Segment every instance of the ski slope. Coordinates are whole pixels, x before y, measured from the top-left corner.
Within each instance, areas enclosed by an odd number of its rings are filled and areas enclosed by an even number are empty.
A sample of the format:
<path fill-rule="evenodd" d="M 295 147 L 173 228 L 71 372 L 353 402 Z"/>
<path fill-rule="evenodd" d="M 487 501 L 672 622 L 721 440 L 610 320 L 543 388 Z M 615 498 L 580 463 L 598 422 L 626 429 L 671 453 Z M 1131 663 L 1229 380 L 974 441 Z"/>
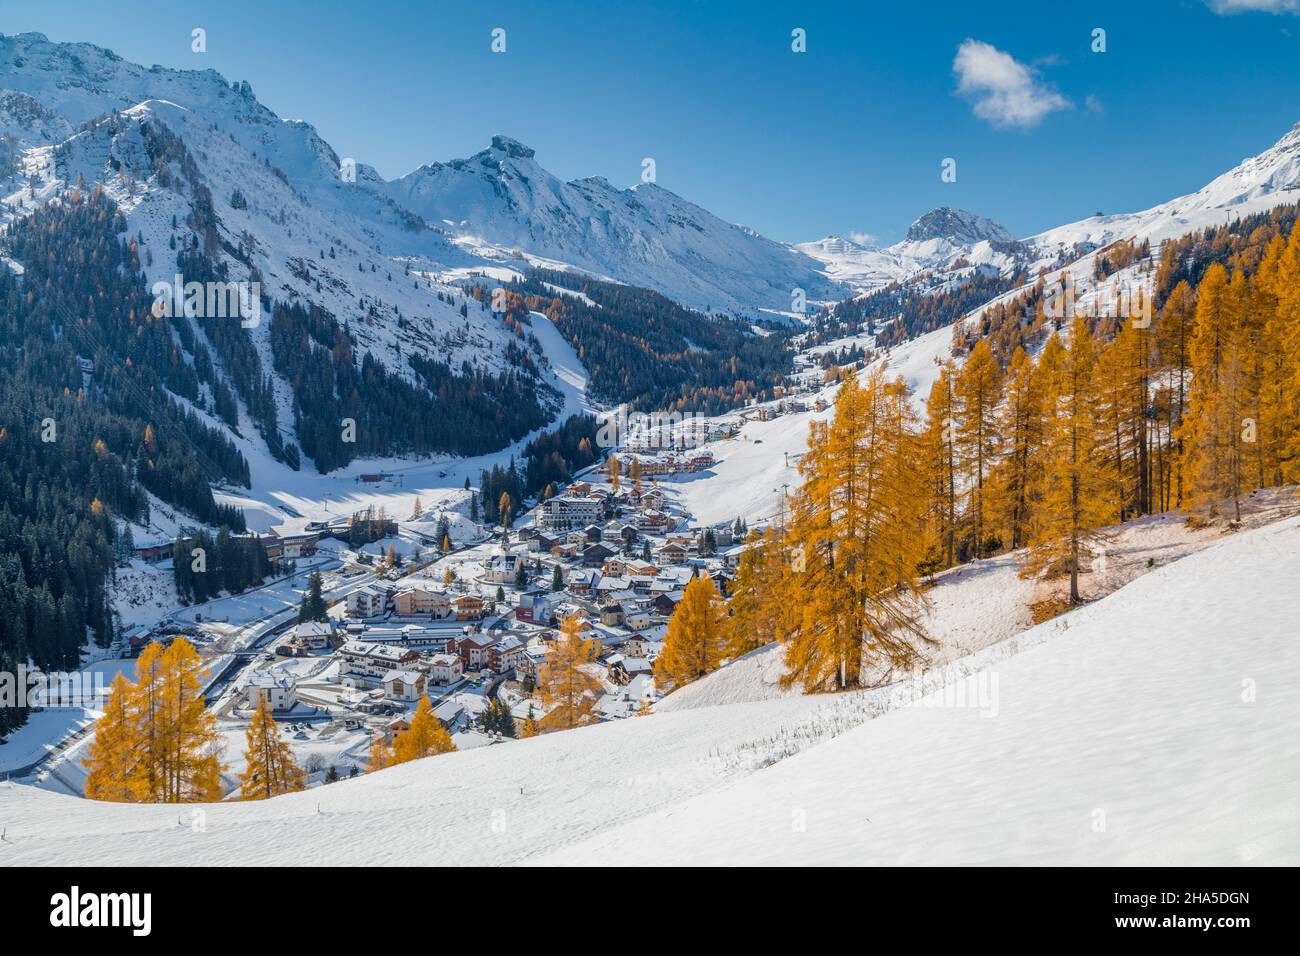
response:
<path fill-rule="evenodd" d="M 838 385 L 830 385 L 808 400 L 822 399 L 828 407 L 820 411 L 796 412 L 766 421 L 747 421 L 738 437 L 711 442 L 701 446 L 713 453 L 718 463 L 705 472 L 671 477 L 660 481 L 660 487 L 693 515 L 697 523 L 705 525 L 742 518 L 751 525 L 772 519 L 780 509 L 784 485 L 799 485 L 798 461 L 806 449 L 810 423 L 831 419 Z M 890 376 L 901 376 L 912 390 L 914 407 L 921 412 L 942 363 L 951 357 L 952 327 L 946 326 L 890 348 L 867 367 L 884 366 Z M 734 413 L 720 418 L 735 419 Z"/>
<path fill-rule="evenodd" d="M 1294 638 L 1294 583 L 1300 573 L 1300 518 L 1240 533 L 1146 575 L 1109 597 L 968 656 L 948 673 L 970 675 L 924 697 L 911 686 L 816 697 L 793 696 L 685 709 L 444 756 L 271 801 L 190 807 L 102 805 L 16 785 L 0 785 L 0 863 L 157 864 L 755 863 L 1300 864 L 1300 737 L 1300 652 Z"/>

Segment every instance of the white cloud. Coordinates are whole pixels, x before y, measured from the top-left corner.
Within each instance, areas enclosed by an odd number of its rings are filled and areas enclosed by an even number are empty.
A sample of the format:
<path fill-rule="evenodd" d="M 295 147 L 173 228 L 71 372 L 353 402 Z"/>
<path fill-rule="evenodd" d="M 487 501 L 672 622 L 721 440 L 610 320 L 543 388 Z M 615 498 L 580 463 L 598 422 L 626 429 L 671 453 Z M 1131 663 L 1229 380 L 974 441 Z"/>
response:
<path fill-rule="evenodd" d="M 853 231 L 849 233 L 849 238 L 854 242 L 860 245 L 871 245 L 875 243 L 878 237 L 876 235 L 860 231 Z"/>
<path fill-rule="evenodd" d="M 973 101 L 975 114 L 998 127 L 1029 127 L 1037 124 L 1050 112 L 1071 108 L 1073 104 L 1058 92 L 1038 79 L 1033 69 L 987 43 L 968 38 L 960 45 L 953 63 L 953 70 L 958 82 L 957 91 Z"/>
<path fill-rule="evenodd" d="M 1249 12 L 1262 12 L 1279 14 L 1284 13 L 1300 13 L 1300 0 L 1207 0 L 1207 5 L 1217 13 L 1221 15 Z"/>

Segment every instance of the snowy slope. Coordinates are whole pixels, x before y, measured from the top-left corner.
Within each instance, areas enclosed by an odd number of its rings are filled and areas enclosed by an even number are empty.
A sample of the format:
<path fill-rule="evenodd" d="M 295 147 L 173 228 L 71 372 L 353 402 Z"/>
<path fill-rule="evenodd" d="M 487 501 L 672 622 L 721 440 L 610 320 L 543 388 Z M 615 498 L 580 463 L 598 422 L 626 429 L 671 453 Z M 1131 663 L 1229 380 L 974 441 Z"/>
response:
<path fill-rule="evenodd" d="M 710 442 L 701 446 L 714 454 L 717 463 L 707 471 L 661 481 L 662 489 L 684 507 L 703 525 L 742 518 L 751 524 L 772 519 L 780 506 L 783 484 L 798 485 L 798 462 L 806 448 L 810 423 L 831 419 L 838 385 L 831 385 L 806 398 L 810 403 L 820 399 L 828 405 L 825 409 L 794 412 L 766 421 L 746 421 L 738 437 Z M 913 399 L 918 411 L 922 410 L 941 363 L 951 357 L 952 328 L 946 327 L 894 346 L 872 362 L 872 367 L 883 364 L 891 376 L 902 376 L 913 390 Z M 868 335 L 861 342 L 870 348 L 872 339 Z M 842 343 L 834 342 L 822 348 L 838 348 Z M 724 420 L 737 416 L 720 416 Z"/>
<path fill-rule="evenodd" d="M 0 786 L 0 824 L 8 832 L 0 856 L 5 864 L 354 863 L 662 862 L 915 863 L 1300 863 L 1300 808 L 1294 800 L 1300 769 L 1300 655 L 1294 642 L 1291 583 L 1300 572 L 1300 520 L 1292 519 L 1230 537 L 1191 557 L 1157 570 L 1102 601 L 981 651 L 965 663 L 983 670 L 928 697 L 910 697 L 912 688 L 698 707 L 445 756 L 268 802 L 207 806 L 198 832 L 190 808 L 102 805 L 18 786 Z"/>
<path fill-rule="evenodd" d="M 564 183 L 537 163 L 534 150 L 504 136 L 494 136 L 490 147 L 469 158 L 423 166 L 389 185 L 389 194 L 405 207 L 453 232 L 465 246 L 478 249 L 486 246 L 534 260 L 543 258 L 566 263 L 588 272 L 664 292 L 681 303 L 700 309 L 789 311 L 793 288 L 802 287 L 812 301 L 838 297 L 845 291 L 819 274 L 815 260 L 743 227 L 728 223 L 652 182 L 621 190 L 599 176 Z"/>
<path fill-rule="evenodd" d="M 962 682 L 966 706 L 957 692 L 898 710 L 755 775 L 580 843 L 538 863 L 595 863 L 616 854 L 646 864 L 925 864 L 1178 865 L 1295 864 L 1300 861 L 1300 740 L 1293 731 L 1300 714 L 1300 654 L 1291 625 L 1293 594 L 1282 583 L 1300 574 L 1300 528 L 1295 520 L 1248 533 L 1150 574 L 1103 601 L 1014 639 L 1026 651 Z"/>
<path fill-rule="evenodd" d="M 1136 213 L 1093 217 L 1052 229 L 1026 239 L 1045 255 L 1080 242 L 1095 249 L 1122 238 L 1151 239 L 1153 247 L 1158 241 L 1269 209 L 1280 204 L 1300 202 L 1300 122 L 1272 146 L 1221 175 L 1199 190 Z"/>

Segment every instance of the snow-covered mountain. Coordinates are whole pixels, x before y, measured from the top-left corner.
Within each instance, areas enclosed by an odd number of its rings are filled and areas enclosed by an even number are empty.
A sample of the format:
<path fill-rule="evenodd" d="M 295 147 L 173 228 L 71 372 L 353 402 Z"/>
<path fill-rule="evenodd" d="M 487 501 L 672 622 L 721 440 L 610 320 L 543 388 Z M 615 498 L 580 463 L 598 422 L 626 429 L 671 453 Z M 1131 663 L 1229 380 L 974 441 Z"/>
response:
<path fill-rule="evenodd" d="M 690 306 L 718 310 L 789 310 L 794 287 L 803 288 L 811 300 L 834 298 L 845 292 L 820 272 L 816 260 L 744 227 L 728 223 L 652 182 L 619 189 L 601 176 L 563 182 L 537 163 L 534 150 L 506 136 L 494 136 L 490 147 L 468 158 L 423 166 L 388 185 L 388 194 L 406 208 L 450 231 L 463 246 L 485 255 L 504 254 L 566 263 L 599 276 L 657 289 Z"/>
<path fill-rule="evenodd" d="M 990 219 L 962 210 L 949 207 L 937 207 L 914 221 L 907 232 L 905 241 L 911 243 L 922 243 L 933 240 L 945 240 L 956 245 L 973 245 L 984 240 L 1008 242 L 1014 238 L 1004 227 Z"/>
<path fill-rule="evenodd" d="M 793 289 L 802 288 L 811 302 L 831 300 L 930 273 L 942 282 L 968 269 L 1039 269 L 1067 256 L 1131 236 L 1163 238 L 1292 199 L 1300 176 L 1300 129 L 1194 193 L 1138 213 L 1092 217 L 1016 241 L 1004 227 L 979 214 L 943 206 L 918 217 L 901 242 L 881 248 L 837 236 L 788 246 L 721 219 L 652 182 L 621 189 L 599 176 L 565 183 L 543 168 L 533 150 L 505 136 L 496 136 L 489 147 L 466 159 L 431 163 L 389 183 L 364 163 L 355 163 L 355 181 L 345 181 L 339 172 L 344 161 L 307 122 L 281 119 L 257 101 L 248 83 L 230 83 L 214 71 L 186 71 L 132 64 L 108 50 L 84 43 L 52 43 L 38 33 L 0 38 L 0 160 L 66 141 L 85 122 L 150 101 L 174 104 L 224 136 L 253 162 L 272 170 L 300 204 L 331 225 L 341 242 L 349 238 L 390 264 L 399 258 L 434 279 L 491 267 L 519 268 L 535 262 L 653 288 L 693 308 L 756 313 L 789 310 Z"/>
<path fill-rule="evenodd" d="M 1006 272 L 1025 267 L 1031 274 L 1123 239 L 1161 241 L 1288 203 L 1300 202 L 1300 126 L 1299 122 L 1275 144 L 1214 179 L 1202 189 L 1138 212 L 1095 216 L 1053 228 L 1017 241 L 1007 230 L 989 218 L 942 206 L 916 219 L 901 242 L 882 248 L 835 236 L 798 244 L 794 247 L 821 262 L 827 275 L 864 293 L 896 281 L 930 277 L 941 280 L 957 267 L 984 267 Z"/>
<path fill-rule="evenodd" d="M 1094 249 L 1125 238 L 1150 239 L 1152 243 L 1269 209 L 1280 204 L 1300 202 L 1300 122 L 1272 146 L 1217 177 L 1200 190 L 1136 213 L 1096 216 L 1054 228 L 1027 238 L 1025 242 L 1034 246 L 1044 256 L 1080 243 Z"/>
<path fill-rule="evenodd" d="M 273 170 L 302 206 L 382 257 L 415 257 L 430 274 L 462 274 L 469 269 L 503 265 L 521 267 L 540 260 L 553 267 L 573 267 L 619 281 L 653 288 L 691 307 L 752 313 L 789 310 L 794 288 L 802 288 L 813 301 L 839 298 L 846 290 L 822 274 L 816 261 L 783 244 L 724 221 L 653 183 L 620 190 L 599 177 L 565 184 L 540 167 L 531 150 L 504 136 L 494 137 L 491 147 L 471 158 L 424 166 L 390 184 L 362 162 L 346 164 L 356 177 L 340 175 L 345 161 L 307 122 L 282 119 L 258 102 L 247 82 L 230 83 L 214 71 L 187 71 L 137 65 L 90 43 L 53 43 L 38 33 L 0 38 L 0 133 L 17 153 L 63 142 L 83 123 L 153 101 L 174 105 L 229 140 L 224 149 Z"/>
<path fill-rule="evenodd" d="M 977 266 L 1006 269 L 1015 261 L 1015 238 L 1001 225 L 983 216 L 950 207 L 940 207 L 926 213 L 911 224 L 904 240 L 883 248 L 840 237 L 832 237 L 795 245 L 797 249 L 821 262 L 827 275 L 853 287 L 857 292 L 868 292 L 893 282 L 902 282 L 924 273 L 938 273 Z"/>
<path fill-rule="evenodd" d="M 94 45 L 51 43 L 38 33 L 0 39 L 0 122 L 16 152 L 16 167 L 8 178 L 0 176 L 0 221 L 25 214 L 37 203 L 81 181 L 104 187 L 126 215 L 130 230 L 144 238 L 146 273 L 150 282 L 170 280 L 175 270 L 169 247 L 173 218 L 184 223 L 206 188 L 232 280 L 260 276 L 263 293 L 281 301 L 311 301 L 343 319 L 365 315 L 355 326 L 362 345 L 397 369 L 402 347 L 448 348 L 453 364 L 470 357 L 493 365 L 509 334 L 486 325 L 469 329 L 459 346 L 450 342 L 466 325 L 454 307 L 435 296 L 444 286 L 398 278 L 409 268 L 431 274 L 470 260 L 439 231 L 430 228 L 368 184 L 371 171 L 359 166 L 356 184 L 341 181 L 339 158 L 307 123 L 281 120 L 258 102 L 247 84 L 229 84 L 216 72 L 143 68 Z M 160 173 L 159 142 L 176 143 L 168 157 L 175 167 L 182 148 L 192 165 L 193 176 Z M 265 327 L 253 336 L 264 346 Z"/>
<path fill-rule="evenodd" d="M 402 374 L 411 375 L 405 357 L 415 350 L 438 355 L 455 368 L 463 361 L 502 370 L 512 333 L 482 313 L 461 316 L 454 281 L 480 271 L 499 276 L 534 263 L 583 271 L 658 290 L 690 306 L 717 311 L 784 312 L 798 287 L 812 303 L 914 279 L 923 290 L 949 288 L 975 272 L 1036 273 L 1075 259 L 1085 275 L 1087 253 L 1124 237 L 1161 239 L 1300 197 L 1300 127 L 1199 191 L 1139 213 L 1088 218 L 1018 241 L 994 221 L 967 211 L 942 206 L 916 219 L 902 241 L 882 249 L 837 236 L 791 247 L 730 224 L 652 182 L 621 189 L 600 178 L 562 182 L 539 164 L 533 150 L 502 135 L 471 158 L 427 165 L 389 183 L 369 166 L 340 157 L 307 122 L 281 119 L 257 101 L 248 83 L 230 83 L 216 73 L 139 66 L 91 44 L 52 43 L 38 33 L 0 39 L 0 226 L 81 181 L 104 186 L 143 241 L 148 280 L 171 279 L 176 222 L 186 223 L 207 191 L 224 264 L 233 279 L 260 277 L 264 292 L 280 301 L 311 301 L 348 322 L 359 346 Z M 182 147 L 196 179 L 159 174 L 155 132 L 162 131 Z M 290 418 L 284 383 L 276 381 L 284 421 Z M 265 328 L 253 336 L 269 368 Z"/>

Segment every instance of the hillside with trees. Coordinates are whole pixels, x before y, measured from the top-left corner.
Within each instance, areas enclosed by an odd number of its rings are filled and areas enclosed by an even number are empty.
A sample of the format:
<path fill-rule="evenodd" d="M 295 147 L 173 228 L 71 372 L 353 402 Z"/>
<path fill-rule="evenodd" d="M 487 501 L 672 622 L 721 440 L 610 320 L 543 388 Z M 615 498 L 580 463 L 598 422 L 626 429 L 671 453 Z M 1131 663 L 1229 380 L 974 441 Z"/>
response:
<path fill-rule="evenodd" d="M 595 399 L 611 404 L 626 403 L 639 410 L 683 411 L 710 414 L 722 413 L 755 398 L 770 399 L 791 368 L 787 328 L 774 326 L 759 335 L 748 322 L 689 310 L 657 292 L 598 280 L 576 273 L 538 269 L 506 287 L 524 309 L 545 313 L 575 348 L 590 376 L 589 391 Z M 574 291 L 592 302 L 554 291 L 551 286 Z"/>
<path fill-rule="evenodd" d="M 140 266 L 138 240 L 126 233 L 124 221 L 103 193 L 80 191 L 13 224 L 4 239 L 4 253 L 25 268 L 22 277 L 0 268 L 0 573 L 0 667 L 10 671 L 20 660 L 53 669 L 77 667 L 81 647 L 89 639 L 106 646 L 113 636 L 107 592 L 124 544 L 123 521 L 147 522 L 150 493 L 204 522 L 244 531 L 243 514 L 213 500 L 212 484 L 247 485 L 249 466 L 229 438 L 173 396 L 185 397 L 201 408 L 202 362 L 176 344 L 169 319 L 154 316 Z M 21 707 L 0 710 L 0 728 L 7 729 L 26 719 Z"/>
<path fill-rule="evenodd" d="M 1047 617 L 1090 600 L 1081 580 L 1099 549 L 1102 529 L 1147 515 L 1178 509 L 1193 527 L 1218 519 L 1231 531 L 1241 525 L 1243 499 L 1255 490 L 1300 482 L 1300 229 L 1284 214 L 1236 231 L 1202 233 L 1179 243 L 1178 249 L 1215 248 L 1225 254 L 1175 282 L 1150 323 L 1140 316 L 1099 319 L 1076 315 L 1060 330 L 1050 326 L 1036 355 L 1018 344 L 1004 366 L 988 338 L 974 337 L 964 364 L 945 363 L 931 387 L 922 417 L 915 414 L 907 385 L 880 369 L 843 380 L 831 422 L 813 424 L 800 468 L 803 482 L 787 501 L 788 519 L 755 538 L 740 565 L 721 633 L 731 652 L 742 653 L 777 639 L 784 645 L 787 683 L 811 692 L 880 684 L 922 659 L 932 640 L 921 625 L 926 577 L 976 558 L 1019 550 L 1022 575 L 1063 582 L 1062 604 L 1034 612 Z M 664 673 L 678 684 L 694 679 L 723 655 L 702 656 L 698 648 L 716 646 L 718 626 L 692 608 L 669 632 L 661 661 L 712 661 Z M 1188 268 L 1167 255 L 1161 267 Z"/>

